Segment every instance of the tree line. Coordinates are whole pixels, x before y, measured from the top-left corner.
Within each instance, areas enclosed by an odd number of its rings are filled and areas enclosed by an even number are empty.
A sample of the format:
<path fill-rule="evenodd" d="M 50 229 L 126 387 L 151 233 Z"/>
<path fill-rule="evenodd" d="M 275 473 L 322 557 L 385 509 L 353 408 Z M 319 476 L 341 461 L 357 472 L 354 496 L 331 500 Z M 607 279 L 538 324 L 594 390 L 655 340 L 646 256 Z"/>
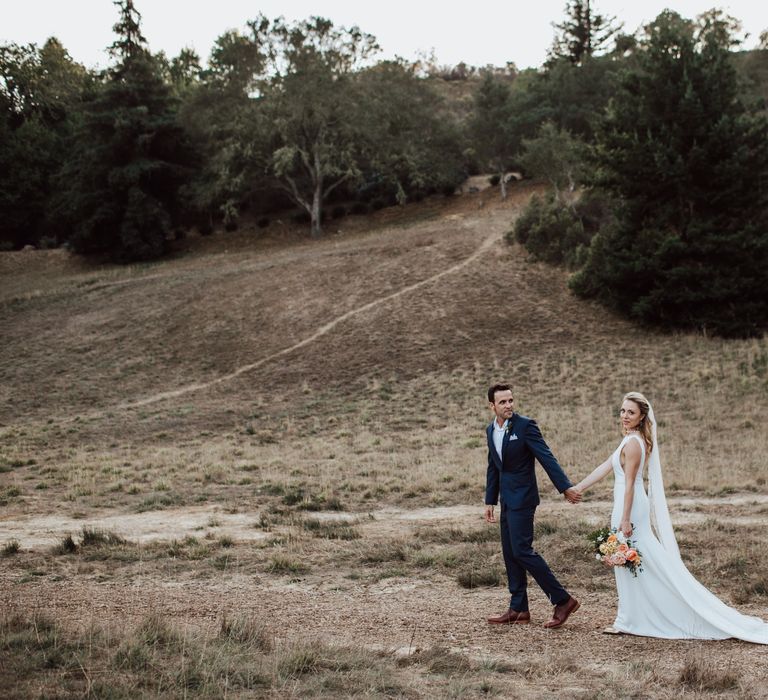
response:
<path fill-rule="evenodd" d="M 291 210 L 317 238 L 326 219 L 453 192 L 468 175 L 491 171 L 503 197 L 512 170 L 542 178 L 552 185 L 550 196 L 533 200 L 510 236 L 540 259 L 572 268 L 572 288 L 645 322 L 736 335 L 760 334 L 768 324 L 764 287 L 768 256 L 768 145 L 765 110 L 768 93 L 768 35 L 763 34 L 758 51 L 738 52 L 739 23 L 714 9 L 693 21 L 668 10 L 633 35 L 586 0 L 569 0 L 542 69 L 445 67 L 434 61 L 379 60 L 376 38 L 355 27 L 344 29 L 321 17 L 290 23 L 261 16 L 217 38 L 206 64 L 189 48 L 170 58 L 148 48 L 134 0 L 115 0 L 118 13 L 110 67 L 100 73 L 77 64 L 54 37 L 41 46 L 0 45 L 0 248 L 66 245 L 76 252 L 124 262 L 157 258 L 191 227 L 206 235 L 216 226 L 235 229 L 244 216 L 264 227 L 276 213 Z"/>

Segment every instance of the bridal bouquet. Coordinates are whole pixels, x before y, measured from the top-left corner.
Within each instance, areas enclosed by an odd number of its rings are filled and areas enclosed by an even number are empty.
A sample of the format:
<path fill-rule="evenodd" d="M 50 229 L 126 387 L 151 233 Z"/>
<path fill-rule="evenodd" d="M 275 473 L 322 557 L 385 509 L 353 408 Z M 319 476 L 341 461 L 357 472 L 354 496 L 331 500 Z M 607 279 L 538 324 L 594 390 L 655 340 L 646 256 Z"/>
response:
<path fill-rule="evenodd" d="M 642 557 L 640 552 L 633 544 L 632 540 L 625 537 L 620 531 L 615 528 L 604 527 L 588 535 L 588 540 L 592 543 L 596 559 L 610 566 L 624 566 L 636 577 L 638 573 L 642 571 Z"/>

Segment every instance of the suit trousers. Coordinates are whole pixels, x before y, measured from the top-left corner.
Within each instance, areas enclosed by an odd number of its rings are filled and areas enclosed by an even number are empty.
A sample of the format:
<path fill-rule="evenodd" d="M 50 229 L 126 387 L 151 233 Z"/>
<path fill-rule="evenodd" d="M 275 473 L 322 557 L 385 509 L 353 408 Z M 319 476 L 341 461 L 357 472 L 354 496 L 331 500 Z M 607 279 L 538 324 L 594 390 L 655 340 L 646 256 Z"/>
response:
<path fill-rule="evenodd" d="M 547 596 L 554 606 L 569 600 L 569 595 L 556 578 L 543 558 L 533 548 L 534 518 L 536 507 L 516 510 L 508 509 L 502 502 L 500 516 L 501 543 L 506 569 L 510 594 L 510 608 L 520 612 L 529 610 L 527 594 L 527 572 L 531 575 Z"/>

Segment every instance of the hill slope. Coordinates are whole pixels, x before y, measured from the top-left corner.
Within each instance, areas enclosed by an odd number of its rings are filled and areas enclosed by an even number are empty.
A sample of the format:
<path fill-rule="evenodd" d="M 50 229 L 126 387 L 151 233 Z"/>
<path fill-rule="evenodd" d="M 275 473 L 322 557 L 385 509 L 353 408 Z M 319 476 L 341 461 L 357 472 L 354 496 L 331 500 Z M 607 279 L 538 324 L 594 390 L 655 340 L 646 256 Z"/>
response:
<path fill-rule="evenodd" d="M 260 239 L 246 233 L 192 241 L 174 259 L 132 268 L 92 267 L 56 251 L 0 254 L 0 517 L 6 542 L 16 537 L 21 552 L 8 552 L 0 579 L 0 607 L 23 617 L 44 606 L 72 634 L 96 613 L 115 639 L 156 611 L 204 636 L 239 614 L 270 621 L 277 646 L 254 660 L 273 692 L 327 696 L 335 686 L 358 695 L 423 697 L 483 695 L 549 697 L 556 688 L 574 697 L 621 696 L 630 673 L 643 697 L 678 695 L 691 675 L 727 665 L 735 673 L 701 677 L 698 691 L 748 687 L 765 656 L 730 644 L 707 647 L 707 665 L 689 657 L 685 643 L 604 639 L 598 631 L 612 620 L 613 586 L 584 554 L 583 534 L 607 518 L 610 484 L 602 485 L 580 511 L 565 506 L 542 475 L 543 518 L 536 542 L 586 606 L 559 637 L 537 627 L 518 635 L 488 629 L 483 617 L 505 603 L 502 587 L 464 590 L 456 582 L 482 574 L 487 583 L 503 584 L 497 535 L 478 523 L 485 475 L 486 386 L 499 378 L 514 382 L 519 411 L 535 415 L 556 455 L 575 479 L 604 459 L 617 443 L 616 411 L 623 392 L 639 388 L 653 401 L 660 423 L 665 474 L 675 521 L 695 575 L 720 595 L 764 617 L 768 565 L 751 553 L 765 549 L 763 529 L 756 527 L 767 503 L 768 342 L 726 341 L 688 334 L 662 335 L 639 328 L 569 294 L 566 273 L 529 261 L 523 249 L 502 240 L 535 188 L 521 185 L 505 203 L 491 191 L 379 212 L 372 219 L 349 219 L 322 242 L 309 242 L 288 229 Z M 395 662 L 355 685 L 333 686 L 322 660 L 311 673 L 280 675 L 296 640 L 305 635 L 374 655 L 340 661 L 340 668 L 379 667 L 381 650 L 424 651 L 411 667 Z M 38 696 L 44 683 L 59 690 L 60 676 L 32 658 L 28 672 L 0 678 L 15 697 Z M 595 660 L 620 659 L 587 669 L 572 652 L 576 643 Z M 147 684 L 119 666 L 109 682 Z M 465 674 L 460 681 L 431 660 L 445 657 Z M 537 590 L 531 608 L 538 623 L 549 611 Z M 500 675 L 496 657 L 522 659 Z M 174 676 L 162 692 L 184 693 Z M 0 625 L 0 644 L 19 624 Z M 91 660 L 103 676 L 112 661 Z"/>

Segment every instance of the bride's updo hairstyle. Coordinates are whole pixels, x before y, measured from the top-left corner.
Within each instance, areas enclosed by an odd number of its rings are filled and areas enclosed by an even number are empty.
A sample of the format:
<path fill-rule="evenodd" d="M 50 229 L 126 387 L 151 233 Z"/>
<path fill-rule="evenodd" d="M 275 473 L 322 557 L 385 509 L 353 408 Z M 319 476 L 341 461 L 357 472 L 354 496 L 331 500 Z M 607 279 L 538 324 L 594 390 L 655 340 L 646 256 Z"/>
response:
<path fill-rule="evenodd" d="M 643 394 L 636 392 L 629 392 L 624 396 L 622 401 L 629 400 L 635 403 L 638 407 L 642 417 L 640 423 L 637 427 L 638 432 L 640 433 L 645 443 L 646 449 L 646 454 L 649 455 L 653 448 L 652 422 L 649 416 L 650 404 Z"/>

